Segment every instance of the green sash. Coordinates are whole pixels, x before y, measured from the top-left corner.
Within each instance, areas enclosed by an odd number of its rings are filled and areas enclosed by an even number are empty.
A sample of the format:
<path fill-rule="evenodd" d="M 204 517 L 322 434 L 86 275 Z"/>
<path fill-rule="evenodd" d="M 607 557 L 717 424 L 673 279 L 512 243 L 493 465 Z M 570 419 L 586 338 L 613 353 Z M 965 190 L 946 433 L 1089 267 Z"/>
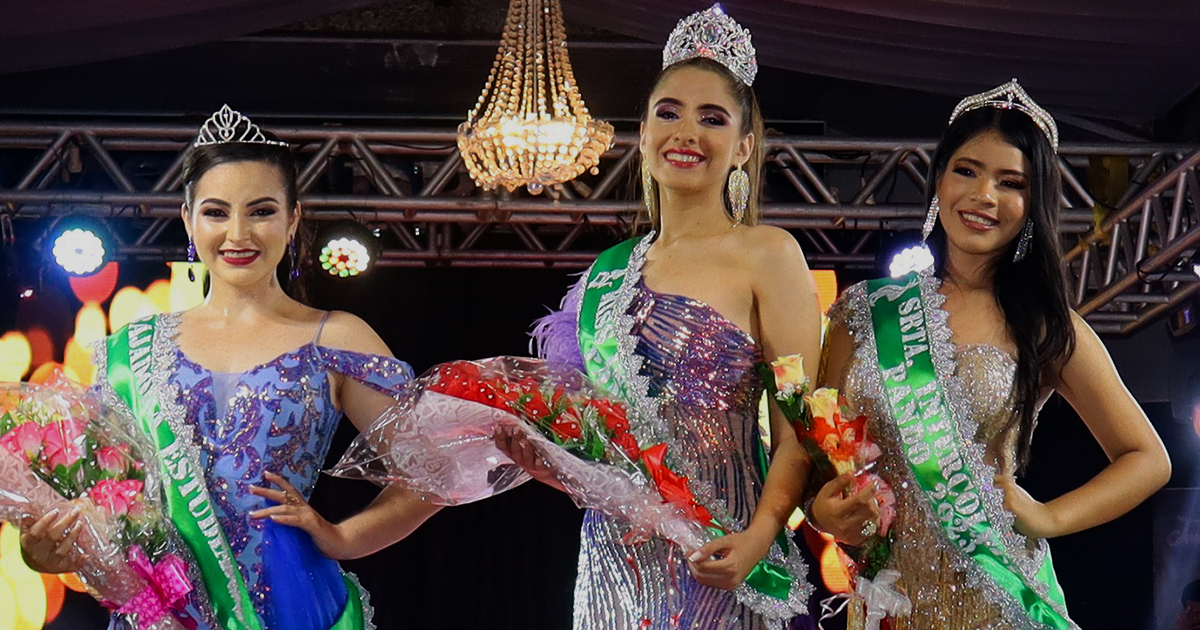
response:
<path fill-rule="evenodd" d="M 632 390 L 632 375 L 627 373 L 621 357 L 620 338 L 630 331 L 621 329 L 620 319 L 628 305 L 621 300 L 621 290 L 626 280 L 631 256 L 644 236 L 627 240 L 603 252 L 593 264 L 587 278 L 578 321 L 578 336 L 587 374 L 592 381 L 608 392 L 628 402 L 636 415 L 652 414 L 653 410 L 636 408 L 637 398 Z M 794 579 L 784 567 L 760 560 L 745 579 L 745 584 L 757 592 L 776 600 L 788 600 Z M 667 441 L 667 436 L 657 435 L 653 428 L 643 426 L 651 435 L 636 435 L 640 440 L 662 442 Z M 784 557 L 790 552 L 786 534 L 782 532 L 776 543 Z M 727 532 L 711 529 L 712 533 L 722 535 Z"/>
<path fill-rule="evenodd" d="M 633 238 L 603 252 L 593 264 L 587 280 L 579 315 L 579 341 L 587 372 L 592 381 L 607 391 L 626 400 L 632 399 L 625 386 L 627 379 L 619 378 L 620 366 L 617 358 L 620 332 L 612 325 L 619 316 L 617 298 L 625 279 L 626 272 L 631 255 L 640 238 Z"/>
<path fill-rule="evenodd" d="M 156 329 L 157 317 L 133 322 L 107 339 L 108 353 L 107 378 L 116 393 L 127 405 L 142 430 L 151 438 L 162 464 L 167 513 L 195 558 L 217 621 L 223 630 L 262 630 L 232 552 L 224 536 L 206 488 L 201 470 L 160 410 L 159 391 L 154 391 L 152 350 Z"/>
<path fill-rule="evenodd" d="M 943 386 L 939 381 L 931 352 L 932 342 L 921 290 L 922 276 L 911 274 L 897 279 L 880 279 L 867 282 L 867 293 L 881 374 L 895 424 L 904 445 L 904 454 L 913 475 L 949 541 L 983 570 L 1025 613 L 1030 621 L 1045 627 L 1064 630 L 1077 627 L 1067 616 L 1063 593 L 1056 579 L 1048 550 L 1035 577 L 1026 576 L 1004 544 L 1004 536 L 986 512 L 982 488 L 987 480 L 979 479 L 964 457 L 967 447 L 951 415 Z"/>

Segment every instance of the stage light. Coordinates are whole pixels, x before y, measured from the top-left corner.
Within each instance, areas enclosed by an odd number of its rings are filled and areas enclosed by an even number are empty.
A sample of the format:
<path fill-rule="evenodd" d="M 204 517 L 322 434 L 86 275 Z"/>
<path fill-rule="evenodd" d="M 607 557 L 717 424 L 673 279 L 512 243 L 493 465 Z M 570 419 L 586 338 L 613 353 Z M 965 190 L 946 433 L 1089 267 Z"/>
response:
<path fill-rule="evenodd" d="M 45 248 L 58 266 L 71 276 L 89 276 L 102 270 L 110 259 L 113 247 L 110 234 L 101 221 L 83 216 L 68 216 L 55 220 L 47 234 Z"/>
<path fill-rule="evenodd" d="M 890 276 L 894 278 L 902 276 L 911 272 L 922 270 L 934 265 L 934 259 L 928 247 L 923 242 L 903 248 L 894 254 L 889 264 L 888 271 Z"/>
<path fill-rule="evenodd" d="M 318 262 L 322 270 L 332 276 L 343 278 L 352 277 L 367 272 L 374 264 L 379 254 L 379 246 L 378 235 L 362 224 L 352 221 L 337 221 L 322 230 L 321 238 L 317 241 L 320 246 L 318 253 Z"/>
<path fill-rule="evenodd" d="M 322 268 L 331 275 L 342 277 L 354 276 L 367 270 L 371 261 L 370 255 L 365 245 L 360 241 L 349 238 L 339 238 L 331 240 L 323 246 L 319 258 Z"/>

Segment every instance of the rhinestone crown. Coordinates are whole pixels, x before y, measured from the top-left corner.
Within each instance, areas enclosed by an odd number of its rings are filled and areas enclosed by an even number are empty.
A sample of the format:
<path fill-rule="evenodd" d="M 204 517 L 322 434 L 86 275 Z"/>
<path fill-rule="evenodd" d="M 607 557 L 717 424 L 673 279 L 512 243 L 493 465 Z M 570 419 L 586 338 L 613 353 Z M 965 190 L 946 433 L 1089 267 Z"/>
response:
<path fill-rule="evenodd" d="M 671 34 L 663 53 L 663 68 L 687 59 L 702 57 L 713 59 L 724 66 L 746 86 L 752 85 L 758 69 L 750 32 L 725 13 L 718 3 L 708 9 L 694 13 L 680 20 Z"/>
<path fill-rule="evenodd" d="M 962 113 L 986 107 L 1018 110 L 1028 115 L 1047 137 L 1054 151 L 1057 152 L 1059 144 L 1058 131 L 1055 121 L 1049 113 L 1035 102 L 1014 78 L 1010 81 L 989 91 L 966 97 L 955 107 L 949 121 L 951 125 Z"/>
<path fill-rule="evenodd" d="M 268 139 L 259 127 L 239 112 L 232 109 L 226 104 L 209 118 L 200 129 L 199 133 L 194 142 L 194 146 L 235 143 L 266 144 L 280 146 L 288 146 L 286 142 Z"/>

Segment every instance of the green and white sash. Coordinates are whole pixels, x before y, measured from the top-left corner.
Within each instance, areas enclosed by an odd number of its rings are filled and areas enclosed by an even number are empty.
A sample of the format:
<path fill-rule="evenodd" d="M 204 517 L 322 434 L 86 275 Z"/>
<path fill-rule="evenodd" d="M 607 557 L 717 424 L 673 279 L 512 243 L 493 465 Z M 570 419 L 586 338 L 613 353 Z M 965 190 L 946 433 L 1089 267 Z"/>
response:
<path fill-rule="evenodd" d="M 218 627 L 224 630 L 262 630 L 262 625 L 253 607 L 251 599 L 233 553 L 225 537 L 206 486 L 203 471 L 190 448 L 190 429 L 183 424 L 182 411 L 162 393 L 169 370 L 154 362 L 154 346 L 163 333 L 158 327 L 158 317 L 153 317 L 131 323 L 107 338 L 107 380 L 117 395 L 128 407 L 139 427 L 150 439 L 157 451 L 162 467 L 166 513 L 194 558 Z M 348 595 L 344 610 L 330 630 L 362 630 L 366 614 L 357 581 L 343 573 Z"/>
<path fill-rule="evenodd" d="M 107 379 L 115 392 L 126 404 L 141 428 L 157 449 L 162 468 L 166 512 L 195 559 L 217 622 L 223 630 L 261 630 L 261 625 L 255 612 L 232 550 L 226 540 L 207 489 L 203 472 L 185 441 L 180 439 L 162 407 L 172 403 L 160 400 L 161 387 L 156 386 L 165 376 L 153 360 L 153 349 L 157 326 L 157 317 L 133 322 L 107 339 Z"/>
<path fill-rule="evenodd" d="M 922 290 L 925 277 L 913 273 L 897 279 L 884 278 L 867 282 L 866 290 L 880 373 L 892 416 L 891 420 L 900 437 L 909 468 L 948 542 L 969 561 L 964 564 L 981 578 L 981 586 L 1000 601 L 1012 625 L 1022 628 L 1050 628 L 1061 630 L 1078 628 L 1068 617 L 1062 590 L 1056 580 L 1048 548 L 1039 565 L 1022 567 L 1017 555 L 1025 550 L 1013 548 L 1012 538 L 989 512 L 987 492 L 996 493 L 989 473 L 972 468 L 968 454 L 971 437 L 964 434 L 950 407 L 946 389 L 938 373 L 929 313 Z"/>
<path fill-rule="evenodd" d="M 632 333 L 633 319 L 628 313 L 647 249 L 653 240 L 654 233 L 628 240 L 603 252 L 588 271 L 579 313 L 578 332 L 580 347 L 588 377 L 606 391 L 626 402 L 632 412 L 631 425 L 634 435 L 643 446 L 673 442 L 670 431 L 660 419 L 657 404 L 648 394 L 648 379 L 639 373 L 641 361 L 633 352 L 636 342 Z M 805 612 L 812 588 L 805 579 L 807 568 L 790 538 L 782 531 L 765 559 L 760 560 L 735 593 L 741 602 L 767 618 L 785 619 Z M 726 532 L 714 529 L 711 533 L 721 535 Z"/>

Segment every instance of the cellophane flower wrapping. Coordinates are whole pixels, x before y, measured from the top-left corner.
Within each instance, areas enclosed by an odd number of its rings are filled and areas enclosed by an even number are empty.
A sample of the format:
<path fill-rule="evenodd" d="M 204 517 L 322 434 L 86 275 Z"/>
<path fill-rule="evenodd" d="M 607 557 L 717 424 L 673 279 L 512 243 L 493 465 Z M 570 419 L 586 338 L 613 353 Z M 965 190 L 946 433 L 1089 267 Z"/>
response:
<path fill-rule="evenodd" d="M 870 486 L 874 487 L 880 513 L 878 531 L 856 550 L 854 561 L 849 568 L 853 575 L 871 578 L 885 565 L 891 549 L 890 528 L 896 517 L 896 499 L 890 485 L 872 469 L 882 452 L 869 434 L 866 416 L 851 414 L 845 397 L 835 388 L 823 387 L 812 392 L 810 383 L 803 371 L 803 360 L 800 354 L 782 356 L 769 364 L 759 364 L 758 369 L 767 389 L 796 431 L 802 446 L 810 456 L 816 479 L 827 481 L 836 476 L 852 472 L 856 473 L 849 493 L 854 494 Z"/>
<path fill-rule="evenodd" d="M 77 574 L 97 600 L 128 618 L 134 628 L 163 630 L 193 627 L 189 620 L 168 613 L 170 608 L 181 610 L 188 596 L 197 595 L 185 574 L 185 554 L 173 541 L 173 527 L 163 512 L 156 455 L 144 436 L 131 425 L 126 416 L 106 408 L 94 393 L 58 376 L 46 384 L 0 383 L 0 519 L 26 529 L 50 511 L 80 510 L 82 529 L 75 544 L 84 564 Z"/>
<path fill-rule="evenodd" d="M 576 504 L 616 517 L 628 524 L 630 542 L 658 535 L 692 552 L 710 539 L 703 522 L 709 517 L 686 489 L 686 481 L 663 466 L 663 444 L 644 449 L 632 435 L 625 405 L 598 392 L 585 375 L 569 368 L 553 367 L 540 359 L 498 357 L 479 361 L 459 361 L 436 366 L 408 385 L 397 404 L 381 415 L 368 430 L 359 435 L 330 474 L 401 485 L 440 505 L 460 505 L 489 497 L 526 482 L 531 477 L 495 445 L 494 435 L 503 427 L 515 427 L 527 437 Z"/>

